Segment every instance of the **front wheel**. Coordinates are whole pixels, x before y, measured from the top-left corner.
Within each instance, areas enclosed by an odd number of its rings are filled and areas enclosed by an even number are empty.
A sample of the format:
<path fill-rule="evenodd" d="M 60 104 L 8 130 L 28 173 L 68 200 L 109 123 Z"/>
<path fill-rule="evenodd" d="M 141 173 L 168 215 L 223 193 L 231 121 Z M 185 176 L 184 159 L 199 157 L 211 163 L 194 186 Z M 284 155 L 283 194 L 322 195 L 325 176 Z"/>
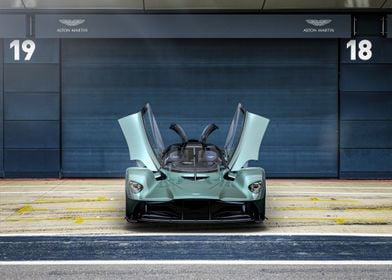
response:
<path fill-rule="evenodd" d="M 126 194 L 125 197 L 126 203 L 125 207 L 126 217 L 125 217 L 128 222 L 132 223 L 136 223 L 138 222 L 137 218 L 136 207 L 137 203 L 129 198 L 128 198 Z"/>

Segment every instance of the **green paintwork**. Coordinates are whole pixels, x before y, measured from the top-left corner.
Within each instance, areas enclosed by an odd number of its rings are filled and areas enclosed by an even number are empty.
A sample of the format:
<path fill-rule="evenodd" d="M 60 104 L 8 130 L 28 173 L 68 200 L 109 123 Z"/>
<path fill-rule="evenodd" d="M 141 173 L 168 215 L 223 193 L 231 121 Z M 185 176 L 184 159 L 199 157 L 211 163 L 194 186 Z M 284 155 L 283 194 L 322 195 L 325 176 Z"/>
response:
<path fill-rule="evenodd" d="M 208 178 L 194 181 L 193 179 L 194 173 L 188 173 L 170 172 L 166 170 L 162 170 L 168 178 L 164 180 L 156 180 L 153 172 L 146 168 L 131 167 L 126 170 L 126 186 L 127 196 L 133 200 L 142 201 L 159 201 L 161 202 L 180 199 L 206 199 L 226 201 L 256 201 L 264 198 L 263 191 L 257 195 L 250 192 L 248 187 L 251 183 L 265 180 L 264 170 L 258 167 L 244 168 L 235 174 L 235 179 L 232 181 L 223 178 L 223 174 L 228 170 L 224 170 L 217 172 L 198 174 L 198 176 L 208 176 Z M 135 194 L 130 191 L 128 183 L 131 180 L 145 186 L 141 193 Z M 186 180 L 184 177 L 190 177 Z"/>
<path fill-rule="evenodd" d="M 206 173 L 193 173 L 175 172 L 162 168 L 150 143 L 144 126 L 143 115 L 141 111 L 118 120 L 128 145 L 131 159 L 141 162 L 144 167 L 131 167 L 126 170 L 126 189 L 127 197 L 134 206 L 138 201 L 163 202 L 174 200 L 197 199 L 217 200 L 231 202 L 242 202 L 246 201 L 259 202 L 260 206 L 265 196 L 265 189 L 258 194 L 251 193 L 247 187 L 254 182 L 262 181 L 265 187 L 265 174 L 263 168 L 253 167 L 249 168 L 244 167 L 249 160 L 257 160 L 261 142 L 269 122 L 269 120 L 258 115 L 248 112 L 239 104 L 236 114 L 240 111 L 244 117 L 244 121 L 240 123 L 236 122 L 238 115 L 234 117 L 230 130 L 238 131 L 240 136 L 237 146 L 229 160 L 227 169 Z M 144 187 L 142 191 L 136 194 L 129 190 L 129 181 L 137 182 Z M 206 178 L 194 180 L 196 176 Z M 164 179 L 157 179 L 163 175 Z M 151 109 L 147 103 L 146 108 Z M 231 178 L 226 177 L 229 173 Z M 155 120 L 151 112 L 151 117 Z"/>
<path fill-rule="evenodd" d="M 263 137 L 269 123 L 268 119 L 253 113 L 248 112 L 244 110 L 245 118 L 241 133 L 240 139 L 233 155 L 229 160 L 228 164 L 230 171 L 235 172 L 240 170 L 250 160 L 258 160 L 259 150 Z M 148 169 L 155 172 L 162 168 L 151 146 L 143 123 L 143 117 L 141 112 L 139 112 L 125 117 L 118 120 L 124 135 L 126 139 L 129 150 L 131 160 L 141 161 Z M 240 103 L 238 107 L 242 107 Z"/>
<path fill-rule="evenodd" d="M 268 126 L 269 120 L 265 118 L 255 114 L 246 111 L 244 126 L 241 135 L 239 143 L 235 151 L 233 156 L 230 160 L 229 167 L 231 171 L 237 171 L 241 169 L 249 160 L 258 160 L 259 150 L 264 134 Z"/>
<path fill-rule="evenodd" d="M 142 114 L 143 113 L 140 112 L 127 116 L 118 120 L 128 145 L 131 160 L 135 160 L 140 161 L 150 170 L 155 172 L 159 170 L 160 165 L 153 151 L 147 137 L 143 123 Z"/>

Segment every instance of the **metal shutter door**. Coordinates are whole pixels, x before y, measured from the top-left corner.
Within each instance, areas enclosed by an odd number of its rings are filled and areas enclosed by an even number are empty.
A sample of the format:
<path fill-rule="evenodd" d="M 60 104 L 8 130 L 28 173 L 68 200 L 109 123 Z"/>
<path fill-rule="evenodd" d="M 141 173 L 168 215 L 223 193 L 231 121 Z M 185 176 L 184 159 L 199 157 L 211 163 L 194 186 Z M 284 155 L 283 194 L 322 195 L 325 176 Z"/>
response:
<path fill-rule="evenodd" d="M 152 106 L 166 144 L 179 140 L 177 135 L 167 129 L 172 121 L 181 124 L 192 138 L 198 138 L 204 126 L 212 121 L 221 128 L 211 136 L 211 141 L 223 145 L 227 130 L 237 103 L 241 102 L 248 110 L 272 119 L 262 144 L 260 161 L 252 164 L 263 166 L 270 177 L 337 177 L 337 108 L 338 40 L 228 39 L 204 39 L 152 40 L 128 39 L 123 40 L 62 40 L 62 168 L 64 176 L 122 176 L 126 167 L 130 165 L 125 141 L 116 120 L 138 110 L 148 101 Z"/>

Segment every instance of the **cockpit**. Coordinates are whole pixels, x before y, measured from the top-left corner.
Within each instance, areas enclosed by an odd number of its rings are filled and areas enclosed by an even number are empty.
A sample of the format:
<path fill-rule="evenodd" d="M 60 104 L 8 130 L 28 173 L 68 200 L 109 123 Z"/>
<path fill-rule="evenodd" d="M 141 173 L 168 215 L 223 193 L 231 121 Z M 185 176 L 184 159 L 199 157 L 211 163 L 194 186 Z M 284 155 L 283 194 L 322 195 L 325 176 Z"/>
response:
<path fill-rule="evenodd" d="M 139 166 L 147 168 L 153 172 L 157 172 L 162 169 L 175 172 L 194 173 L 212 172 L 224 170 L 230 170 L 230 172 L 236 172 L 245 166 L 249 161 L 258 159 L 260 144 L 268 124 L 269 120 L 258 115 L 246 111 L 244 107 L 239 103 L 238 105 L 228 131 L 224 145 L 221 147 L 211 143 L 208 139 L 209 135 L 218 128 L 215 124 L 211 124 L 207 125 L 198 139 L 189 139 L 187 135 L 180 125 L 173 123 L 170 127 L 181 139 L 168 146 L 165 145 L 162 138 L 156 121 L 149 104 L 146 104 L 140 112 L 119 119 L 120 124 L 128 145 L 130 154 L 130 159 L 137 161 Z"/>
<path fill-rule="evenodd" d="M 210 124 L 206 126 L 201 135 L 199 140 L 190 140 L 181 126 L 174 123 L 169 127 L 180 136 L 182 143 L 169 146 L 163 154 L 162 160 L 163 162 L 163 167 L 172 171 L 183 172 L 212 172 L 216 171 L 226 164 L 225 163 L 222 150 L 218 147 L 211 144 L 207 144 L 207 137 L 219 127 L 214 124 Z"/>
<path fill-rule="evenodd" d="M 196 140 L 189 140 L 188 142 L 180 144 L 175 144 L 170 146 L 167 151 L 163 156 L 163 168 L 173 171 L 182 172 L 214 172 L 221 168 L 223 168 L 225 164 L 222 151 L 218 147 L 214 145 L 206 145 Z"/>

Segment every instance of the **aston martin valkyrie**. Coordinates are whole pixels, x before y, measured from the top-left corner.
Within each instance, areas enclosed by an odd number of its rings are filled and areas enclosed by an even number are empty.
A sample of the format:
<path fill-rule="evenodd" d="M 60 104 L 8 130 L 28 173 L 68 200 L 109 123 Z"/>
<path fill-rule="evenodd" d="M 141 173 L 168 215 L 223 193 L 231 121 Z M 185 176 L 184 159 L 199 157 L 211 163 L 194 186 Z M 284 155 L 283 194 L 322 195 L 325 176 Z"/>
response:
<path fill-rule="evenodd" d="M 180 137 L 178 143 L 165 146 L 152 111 L 148 103 L 141 111 L 118 120 L 129 148 L 130 159 L 137 162 L 138 167 L 130 167 L 126 170 L 125 179 L 126 219 L 130 222 L 180 222 L 184 223 L 225 222 L 262 222 L 265 218 L 266 180 L 264 169 L 257 167 L 248 167 L 249 160 L 258 160 L 260 145 L 269 122 L 266 118 L 247 111 L 239 104 L 230 126 L 224 146 L 220 147 L 208 141 L 208 136 L 218 128 L 216 124 L 210 124 L 205 127 L 199 139 L 189 139 L 185 131 L 180 125 L 174 123 L 169 127 Z"/>

